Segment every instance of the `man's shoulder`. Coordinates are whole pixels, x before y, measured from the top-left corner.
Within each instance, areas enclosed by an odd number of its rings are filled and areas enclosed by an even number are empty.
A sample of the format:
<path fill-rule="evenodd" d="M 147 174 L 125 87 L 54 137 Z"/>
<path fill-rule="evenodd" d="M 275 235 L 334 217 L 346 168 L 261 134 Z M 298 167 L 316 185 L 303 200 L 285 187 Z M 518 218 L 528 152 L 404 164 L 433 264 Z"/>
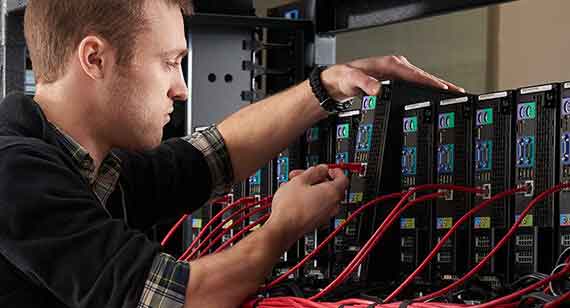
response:
<path fill-rule="evenodd" d="M 54 161 L 56 160 L 61 162 L 65 161 L 63 153 L 59 148 L 43 140 L 34 137 L 16 136 L 4 136 L 0 136 L 0 160 L 20 159 L 24 155 L 28 157 L 40 157 Z"/>

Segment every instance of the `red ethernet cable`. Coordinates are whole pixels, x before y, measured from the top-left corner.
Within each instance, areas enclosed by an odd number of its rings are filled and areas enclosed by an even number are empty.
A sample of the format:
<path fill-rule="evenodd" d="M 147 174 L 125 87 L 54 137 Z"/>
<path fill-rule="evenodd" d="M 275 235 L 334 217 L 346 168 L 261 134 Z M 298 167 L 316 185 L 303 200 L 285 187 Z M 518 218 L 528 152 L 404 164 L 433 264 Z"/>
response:
<path fill-rule="evenodd" d="M 353 308 L 369 308 L 373 307 L 380 308 L 399 308 L 401 303 L 379 304 L 375 304 L 369 301 L 358 299 L 349 299 L 334 303 L 318 302 L 314 302 L 303 298 L 289 297 L 280 297 L 276 298 L 268 298 L 260 301 L 254 300 L 247 302 L 241 307 L 246 308 L 250 308 L 254 307 L 263 308 L 298 307 L 305 308 L 336 308 L 340 307 Z M 469 305 L 461 304 L 435 303 L 412 303 L 407 307 L 414 308 L 457 308 L 470 307 Z M 505 306 L 497 306 L 501 308 Z"/>
<path fill-rule="evenodd" d="M 364 173 L 365 169 L 365 165 L 361 163 L 338 163 L 336 164 L 330 164 L 328 165 L 329 169 L 339 169 L 353 173 L 361 174 Z"/>
<path fill-rule="evenodd" d="M 241 198 L 225 207 L 206 224 L 202 229 L 198 235 L 183 254 L 182 254 L 178 260 L 184 260 L 191 251 L 194 246 L 197 245 L 200 239 L 207 231 L 214 222 L 222 217 L 225 212 L 229 211 L 229 210 L 238 206 L 245 202 L 250 202 L 256 200 L 252 197 L 244 197 L 246 198 Z"/>
<path fill-rule="evenodd" d="M 353 213 L 339 226 L 332 231 L 311 253 L 307 255 L 298 263 L 293 267 L 283 274 L 262 288 L 261 291 L 267 290 L 275 286 L 281 282 L 287 279 L 287 277 L 299 269 L 310 260 L 316 256 L 326 245 L 344 229 L 347 225 L 364 211 L 371 207 L 379 204 L 388 200 L 398 198 L 403 196 L 403 193 L 393 193 L 388 195 L 382 196 L 374 199 L 361 206 Z"/>
<path fill-rule="evenodd" d="M 161 246 L 164 247 L 176 231 L 189 216 L 188 214 L 184 214 L 170 230 L 161 242 Z"/>
<path fill-rule="evenodd" d="M 415 300 L 423 301 L 443 295 L 454 288 L 464 283 L 480 270 L 507 242 L 516 232 L 518 228 L 526 216 L 538 203 L 551 194 L 570 187 L 570 184 L 560 184 L 542 193 L 532 200 L 521 214 L 519 218 L 499 242 L 491 251 L 488 255 L 484 258 L 470 271 L 461 278 L 443 289 L 434 293 L 421 297 Z"/>
<path fill-rule="evenodd" d="M 559 297 L 555 300 L 549 303 L 545 304 L 544 308 L 554 308 L 559 307 L 564 303 L 570 303 L 570 292 L 567 292 Z"/>
<path fill-rule="evenodd" d="M 317 294 L 309 298 L 311 300 L 315 300 L 325 295 L 344 282 L 348 277 L 364 260 L 384 234 L 392 224 L 398 216 L 394 215 L 389 215 L 384 221 L 375 234 L 366 242 L 349 264 L 333 281 Z M 434 193 L 423 196 L 411 201 L 402 208 L 404 210 L 410 205 L 412 205 L 440 197 L 444 193 Z M 398 211 L 397 214 L 400 214 L 404 211 Z M 378 230 L 381 230 L 379 234 Z"/>
<path fill-rule="evenodd" d="M 269 218 L 270 214 L 271 213 L 267 213 L 243 229 L 227 241 L 220 246 L 214 253 L 216 253 L 220 252 L 226 248 L 232 243 L 234 242 L 243 235 L 258 225 L 262 223 Z"/>
<path fill-rule="evenodd" d="M 223 238 L 223 235 L 236 226 L 240 224 L 247 219 L 261 212 L 270 208 L 271 204 L 270 203 L 259 207 L 234 222 L 226 229 L 225 229 L 212 240 L 209 244 L 202 252 L 207 252 Z M 198 250 L 194 250 L 185 260 L 187 261 L 191 259 L 197 252 L 198 254 Z M 202 256 L 204 254 L 200 253 L 199 252 L 198 256 Z M 240 233 L 238 234 L 242 234 L 244 233 Z"/>
<path fill-rule="evenodd" d="M 260 204 L 268 202 L 272 198 L 268 197 L 257 202 L 244 206 L 237 211 L 233 213 L 227 218 L 216 226 L 200 243 L 197 247 L 194 248 L 191 254 L 186 258 L 191 259 L 197 251 L 201 250 L 216 233 L 225 226 L 236 217 L 238 216 L 247 210 L 256 206 Z M 238 222 L 242 222 L 242 220 Z M 232 228 L 227 228 L 230 229 Z"/>
<path fill-rule="evenodd" d="M 363 262 L 366 257 L 378 242 L 387 230 L 394 222 L 397 217 L 404 212 L 400 210 L 405 202 L 418 191 L 435 189 L 444 190 L 455 190 L 470 193 L 484 193 L 484 190 L 476 188 L 465 187 L 461 186 L 444 184 L 428 184 L 415 187 L 409 190 L 400 201 L 392 210 L 381 225 L 353 259 L 344 271 L 339 274 L 335 280 L 317 294 L 310 298 L 312 300 L 318 299 L 326 294 L 346 280 L 351 273 Z M 428 195 L 409 202 L 403 210 L 410 206 L 410 203 L 414 204 L 419 203 L 420 198 L 430 197 L 435 198 L 444 193 L 440 192 L 437 196 L 434 194 Z"/>
<path fill-rule="evenodd" d="M 518 188 L 503 192 L 498 194 L 476 206 L 458 220 L 440 240 L 433 250 L 428 255 L 422 262 L 415 271 L 406 278 L 405 281 L 384 300 L 386 302 L 390 302 L 408 286 L 413 280 L 418 275 L 428 266 L 430 262 L 437 254 L 450 237 L 454 234 L 461 225 L 476 213 L 497 201 L 506 197 L 517 193 L 526 191 L 526 188 Z M 431 299 L 442 295 L 448 292 L 452 288 L 446 287 L 446 288 L 415 300 L 419 302 Z M 466 280 L 470 278 L 468 276 L 461 278 Z"/>
<path fill-rule="evenodd" d="M 169 231 L 166 236 L 165 236 L 161 242 L 161 246 L 164 247 L 169 240 L 176 231 L 189 216 L 188 214 L 184 214 L 178 221 Z M 226 202 L 230 200 L 230 196 L 226 194 L 226 196 L 221 197 L 212 201 L 212 204 L 221 203 L 222 203 Z"/>
<path fill-rule="evenodd" d="M 509 303 L 524 295 L 537 289 L 547 284 L 551 281 L 561 279 L 570 274 L 570 262 L 559 272 L 522 289 L 507 296 L 502 297 L 483 304 L 472 306 L 474 308 L 487 308 L 496 307 L 501 304 Z M 523 215 L 520 216 L 523 217 Z"/>

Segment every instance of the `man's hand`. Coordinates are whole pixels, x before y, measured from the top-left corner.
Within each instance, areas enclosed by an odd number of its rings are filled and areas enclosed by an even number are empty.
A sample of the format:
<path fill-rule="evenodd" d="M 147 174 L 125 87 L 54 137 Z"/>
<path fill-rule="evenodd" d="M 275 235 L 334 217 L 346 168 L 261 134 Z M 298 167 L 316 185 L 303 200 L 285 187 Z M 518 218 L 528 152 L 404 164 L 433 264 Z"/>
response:
<path fill-rule="evenodd" d="M 291 181 L 280 188 L 273 198 L 272 209 L 272 213 L 264 228 L 277 231 L 282 234 L 287 246 L 291 244 L 304 234 L 328 222 L 330 218 L 338 213 L 340 201 L 344 198 L 348 183 L 348 179 L 341 170 L 335 169 L 330 169 L 325 165 L 320 165 L 315 167 L 310 168 L 304 172 L 298 171 L 293 172 Z"/>
<path fill-rule="evenodd" d="M 388 56 L 382 57 L 368 58 L 354 61 L 346 64 L 336 65 L 331 67 L 323 72 L 322 77 L 323 84 L 331 96 L 335 99 L 341 101 L 358 95 L 363 91 L 368 95 L 379 95 L 381 87 L 379 80 L 399 79 L 453 91 L 461 92 L 465 92 L 465 90 L 449 82 L 445 81 L 427 73 L 413 65 L 405 58 L 401 56 Z"/>
<path fill-rule="evenodd" d="M 271 216 L 264 225 L 228 250 L 192 261 L 191 265 L 192 269 L 186 292 L 185 308 L 204 307 L 226 308 L 237 307 L 245 298 L 256 290 L 267 276 L 276 262 L 286 249 L 304 234 L 329 221 L 330 217 L 336 214 L 348 184 L 348 179 L 341 170 L 330 170 L 325 164 L 303 171 L 295 171 L 291 173 L 292 180 L 288 183 L 281 187 L 273 199 Z"/>

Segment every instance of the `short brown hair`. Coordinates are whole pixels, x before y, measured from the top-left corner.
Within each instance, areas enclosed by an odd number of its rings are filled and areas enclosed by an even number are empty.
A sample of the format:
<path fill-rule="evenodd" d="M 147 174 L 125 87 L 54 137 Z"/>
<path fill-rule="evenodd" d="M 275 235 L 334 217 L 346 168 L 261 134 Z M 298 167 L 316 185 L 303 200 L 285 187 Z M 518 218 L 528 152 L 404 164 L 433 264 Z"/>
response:
<path fill-rule="evenodd" d="M 85 36 L 91 34 L 99 35 L 108 41 L 117 51 L 118 57 L 117 61 L 119 65 L 128 64 L 131 57 L 133 56 L 137 37 L 146 27 L 144 7 L 146 1 L 158 1 L 156 0 L 29 0 L 27 6 L 25 14 L 25 36 L 36 78 L 38 82 L 51 83 L 60 78 L 65 72 L 67 63 L 78 45 Z M 190 0 L 161 0 L 171 5 L 178 5 L 186 15 L 192 14 L 192 4 Z"/>

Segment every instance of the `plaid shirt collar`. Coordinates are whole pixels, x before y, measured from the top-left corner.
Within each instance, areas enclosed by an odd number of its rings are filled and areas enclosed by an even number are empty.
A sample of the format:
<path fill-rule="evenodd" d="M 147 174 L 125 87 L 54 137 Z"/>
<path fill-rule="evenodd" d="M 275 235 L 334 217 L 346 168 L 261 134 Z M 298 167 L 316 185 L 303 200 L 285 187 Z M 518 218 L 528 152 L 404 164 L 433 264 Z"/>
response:
<path fill-rule="evenodd" d="M 89 152 L 71 137 L 54 125 L 50 123 L 50 125 L 56 133 L 57 138 L 67 152 L 71 155 L 73 159 L 78 165 L 81 173 L 90 184 L 93 191 L 103 206 L 104 208 L 108 199 L 112 192 L 114 191 L 120 176 L 121 165 L 121 161 L 112 151 L 103 161 L 97 174 L 95 171 L 95 163 Z"/>

